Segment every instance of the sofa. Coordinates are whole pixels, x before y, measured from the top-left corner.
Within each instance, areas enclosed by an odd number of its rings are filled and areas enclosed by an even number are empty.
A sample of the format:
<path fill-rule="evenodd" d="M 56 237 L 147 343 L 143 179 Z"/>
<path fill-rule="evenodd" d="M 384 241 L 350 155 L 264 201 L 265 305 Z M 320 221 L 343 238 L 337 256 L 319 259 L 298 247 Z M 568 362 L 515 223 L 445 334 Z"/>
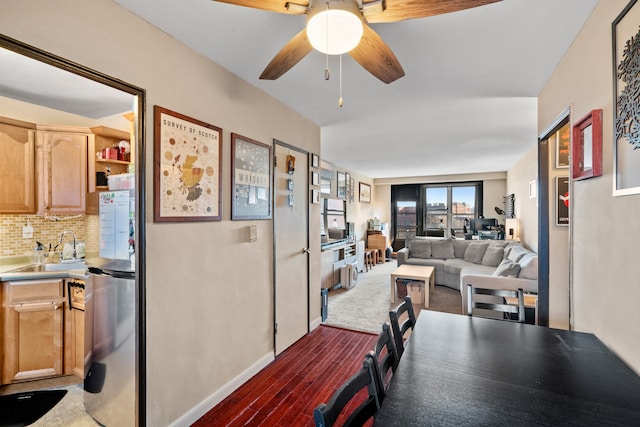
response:
<path fill-rule="evenodd" d="M 424 237 L 413 237 L 406 242 L 406 247 L 397 252 L 397 265 L 408 264 L 430 266 L 435 267 L 435 283 L 459 290 L 461 294 L 462 312 L 466 314 L 467 283 L 479 287 L 516 290 L 521 288 L 526 292 L 538 293 L 538 255 L 514 241 L 506 240 L 477 240 L 443 239 Z"/>

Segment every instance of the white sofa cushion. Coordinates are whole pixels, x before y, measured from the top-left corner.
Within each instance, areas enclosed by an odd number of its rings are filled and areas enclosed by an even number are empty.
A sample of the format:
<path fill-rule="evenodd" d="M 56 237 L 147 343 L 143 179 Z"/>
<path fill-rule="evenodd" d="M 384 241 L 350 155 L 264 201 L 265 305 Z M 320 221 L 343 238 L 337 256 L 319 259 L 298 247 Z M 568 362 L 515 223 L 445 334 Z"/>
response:
<path fill-rule="evenodd" d="M 510 260 L 503 260 L 498 266 L 492 276 L 512 277 L 517 278 L 521 268 L 519 264 Z"/>
<path fill-rule="evenodd" d="M 526 279 L 537 280 L 538 278 L 538 258 L 537 254 L 533 253 L 528 253 L 521 258 L 518 263 L 520 266 L 520 271 L 518 277 Z"/>
<path fill-rule="evenodd" d="M 497 267 L 503 259 L 504 255 L 504 248 L 495 245 L 491 245 L 487 247 L 482 259 L 481 264 L 485 266 Z"/>
<path fill-rule="evenodd" d="M 489 246 L 489 242 L 471 242 L 467 247 L 464 254 L 464 261 L 465 261 L 477 264 L 481 264 L 486 251 Z"/>
<path fill-rule="evenodd" d="M 449 239 L 445 239 L 447 240 L 433 241 L 431 243 L 431 255 L 433 258 L 444 259 L 448 259 L 455 258 L 453 242 Z"/>

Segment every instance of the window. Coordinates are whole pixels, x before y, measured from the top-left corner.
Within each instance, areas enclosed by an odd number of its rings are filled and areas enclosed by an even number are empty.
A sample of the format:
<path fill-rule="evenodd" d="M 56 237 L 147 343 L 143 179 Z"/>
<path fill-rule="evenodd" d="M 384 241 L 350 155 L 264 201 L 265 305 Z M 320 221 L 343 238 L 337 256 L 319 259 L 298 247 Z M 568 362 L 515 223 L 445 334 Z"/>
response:
<path fill-rule="evenodd" d="M 428 233 L 429 230 L 445 230 L 445 235 L 450 235 L 452 229 L 455 234 L 462 235 L 464 227 L 469 228 L 469 221 L 477 217 L 479 210 L 479 202 L 481 195 L 481 183 L 447 184 L 449 185 L 434 184 L 424 185 L 424 212 L 423 229 Z"/>
<path fill-rule="evenodd" d="M 417 218 L 416 213 L 417 201 L 396 201 L 395 224 L 395 237 L 398 239 L 406 240 L 407 236 L 415 236 L 417 231 Z"/>

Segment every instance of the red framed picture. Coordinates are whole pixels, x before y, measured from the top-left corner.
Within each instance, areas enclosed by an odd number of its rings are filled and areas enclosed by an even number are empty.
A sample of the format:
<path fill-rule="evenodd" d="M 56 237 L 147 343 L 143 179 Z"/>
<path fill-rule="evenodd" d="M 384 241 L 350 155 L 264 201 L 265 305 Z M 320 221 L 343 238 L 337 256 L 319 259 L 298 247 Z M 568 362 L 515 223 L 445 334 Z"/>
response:
<path fill-rule="evenodd" d="M 575 181 L 602 175 L 602 109 L 592 111 L 573 125 L 572 144 L 573 142 L 572 159 L 572 176 Z"/>

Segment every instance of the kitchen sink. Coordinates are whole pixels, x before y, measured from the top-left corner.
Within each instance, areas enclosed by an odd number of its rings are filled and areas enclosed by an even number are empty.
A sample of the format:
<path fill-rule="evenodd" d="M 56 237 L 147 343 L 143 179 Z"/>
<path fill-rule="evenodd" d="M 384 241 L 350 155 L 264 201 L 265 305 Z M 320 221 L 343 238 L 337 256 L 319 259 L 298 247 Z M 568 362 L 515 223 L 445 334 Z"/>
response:
<path fill-rule="evenodd" d="M 42 272 L 57 271 L 78 270 L 78 269 L 82 270 L 86 269 L 86 265 L 84 261 L 79 261 L 75 262 L 56 263 L 40 265 L 31 265 L 16 269 L 10 272 Z"/>

